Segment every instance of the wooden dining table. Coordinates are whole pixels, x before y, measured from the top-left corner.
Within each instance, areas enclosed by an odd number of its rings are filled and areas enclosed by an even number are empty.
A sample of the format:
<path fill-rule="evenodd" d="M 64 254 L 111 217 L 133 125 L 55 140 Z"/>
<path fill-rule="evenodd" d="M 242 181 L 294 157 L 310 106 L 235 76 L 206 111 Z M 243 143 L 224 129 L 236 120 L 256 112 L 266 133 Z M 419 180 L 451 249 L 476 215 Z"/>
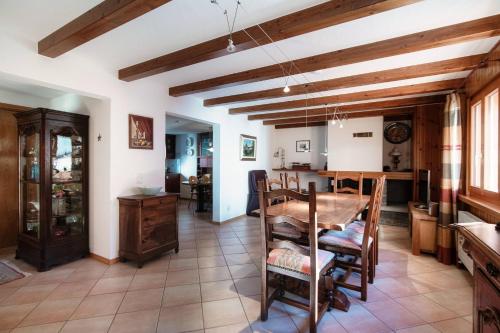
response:
<path fill-rule="evenodd" d="M 324 229 L 335 230 L 342 230 L 345 225 L 352 221 L 361 213 L 366 209 L 370 199 L 370 195 L 364 195 L 360 196 L 355 194 L 323 192 L 319 192 L 316 194 L 318 230 Z M 285 202 L 273 205 L 267 208 L 267 216 L 278 216 L 283 215 L 293 217 L 307 223 L 309 222 L 309 203 L 297 200 L 290 200 Z M 350 302 L 346 295 L 338 289 L 334 291 L 333 299 L 333 307 L 347 312 L 350 307 Z M 292 294 L 297 292 L 293 287 L 288 289 Z M 348 276 L 340 276 L 340 281 Z"/>
<path fill-rule="evenodd" d="M 324 192 L 318 192 L 316 195 L 318 229 L 340 230 L 344 225 L 354 220 L 367 206 L 370 199 L 370 195 L 364 195 L 360 196 L 355 194 Z M 267 207 L 267 215 L 272 216 L 279 216 L 281 215 L 290 216 L 307 223 L 309 219 L 309 205 L 306 201 L 290 200 L 285 202 Z"/>

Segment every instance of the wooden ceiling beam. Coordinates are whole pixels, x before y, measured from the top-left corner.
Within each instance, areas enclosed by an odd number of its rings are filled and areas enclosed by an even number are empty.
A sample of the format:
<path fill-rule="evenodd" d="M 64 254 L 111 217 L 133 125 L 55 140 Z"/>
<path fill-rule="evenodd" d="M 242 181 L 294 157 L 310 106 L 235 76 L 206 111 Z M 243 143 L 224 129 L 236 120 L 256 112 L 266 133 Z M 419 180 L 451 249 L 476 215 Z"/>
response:
<path fill-rule="evenodd" d="M 312 127 L 327 126 L 328 124 L 329 123 L 325 121 L 322 121 L 318 122 L 312 122 L 295 124 L 289 124 L 275 125 L 275 129 L 280 129 L 295 128 L 308 127 Z"/>
<path fill-rule="evenodd" d="M 390 100 L 374 102 L 362 103 L 338 106 L 341 112 L 368 111 L 415 106 L 419 105 L 442 104 L 445 102 L 444 95 L 435 95 L 431 96 L 415 97 Z M 251 115 L 248 116 L 248 120 L 256 120 L 279 119 L 298 117 L 324 115 L 325 111 L 324 106 L 319 108 L 315 108 L 306 110 L 289 111 L 281 112 L 275 112 Z M 327 113 L 332 114 L 334 110 L 330 107 Z"/>
<path fill-rule="evenodd" d="M 278 88 L 246 93 L 242 94 L 213 98 L 204 100 L 204 106 L 212 106 L 240 102 L 245 102 L 259 100 L 269 98 L 274 98 L 301 95 L 308 93 L 314 93 L 337 89 L 401 80 L 457 72 L 475 69 L 487 54 L 478 54 L 469 56 L 446 60 L 398 68 L 368 73 L 313 82 L 309 84 L 296 85 L 290 86 L 290 92 L 284 93 L 282 87 Z"/>
<path fill-rule="evenodd" d="M 360 112 L 348 113 L 348 119 L 352 119 L 369 117 L 384 116 L 392 116 L 411 115 L 419 109 L 415 107 L 408 107 L 406 108 L 394 109 L 378 110 L 374 111 Z M 299 122 L 278 123 L 274 124 L 264 124 L 267 125 L 274 125 L 275 129 L 296 128 L 304 127 L 321 126 L 327 126 L 329 121 L 315 121 L 310 118 L 308 118 L 307 124 L 305 121 Z M 284 119 L 279 120 L 284 122 Z M 328 119 L 331 120 L 331 118 Z"/>
<path fill-rule="evenodd" d="M 393 108 L 381 110 L 367 111 L 348 112 L 342 111 L 339 113 L 342 115 L 347 114 L 348 119 L 355 118 L 370 117 L 384 115 L 393 115 L 410 114 L 414 112 L 417 107 L 413 107 Z M 314 122 L 329 121 L 333 119 L 333 114 L 329 114 L 325 115 L 312 116 L 293 118 L 279 119 L 267 120 L 263 121 L 263 125 L 273 125 L 305 123 L 308 122 Z"/>
<path fill-rule="evenodd" d="M 368 16 L 421 1 L 422 0 L 332 0 L 291 14 L 259 24 L 274 41 L 278 41 Z M 226 48 L 228 44 L 228 36 L 223 36 L 195 45 L 119 70 L 119 79 L 126 81 L 131 81 L 183 67 L 220 57 L 228 55 Z M 246 29 L 246 33 L 242 30 L 233 33 L 232 37 L 236 47 L 236 52 L 253 48 L 258 46 L 247 34 L 252 36 L 260 45 L 270 44 L 270 39 L 264 34 L 259 26 L 255 25 Z"/>
<path fill-rule="evenodd" d="M 317 55 L 300 59 L 294 60 L 295 65 L 304 73 L 324 69 L 408 53 L 490 37 L 500 35 L 500 14 L 466 22 L 389 39 Z M 180 96 L 207 91 L 282 77 L 283 75 L 282 67 L 289 68 L 290 63 L 281 63 L 213 78 L 172 87 L 168 90 L 171 96 Z M 296 70 L 292 68 L 292 75 L 298 74 Z"/>
<path fill-rule="evenodd" d="M 99 36 L 124 24 L 158 7 L 171 1 L 172 0 L 105 0 L 99 4 L 65 25 L 38 42 L 38 53 L 53 58 L 57 57 Z"/>
<path fill-rule="evenodd" d="M 401 86 L 343 94 L 314 98 L 287 101 L 283 102 L 272 103 L 234 108 L 229 109 L 229 114 L 238 114 L 254 112 L 260 112 L 289 109 L 300 108 L 323 105 L 343 103 L 368 100 L 374 99 L 387 98 L 403 96 L 438 92 L 456 89 L 463 84 L 464 79 L 452 79 L 447 80 Z"/>

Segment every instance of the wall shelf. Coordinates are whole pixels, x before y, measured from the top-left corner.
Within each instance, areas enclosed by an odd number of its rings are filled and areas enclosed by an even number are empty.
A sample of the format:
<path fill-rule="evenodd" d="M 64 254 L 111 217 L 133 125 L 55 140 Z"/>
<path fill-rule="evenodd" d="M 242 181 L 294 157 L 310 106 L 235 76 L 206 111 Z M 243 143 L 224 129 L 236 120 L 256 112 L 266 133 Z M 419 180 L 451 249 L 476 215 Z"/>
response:
<path fill-rule="evenodd" d="M 297 172 L 300 172 L 315 173 L 319 171 L 319 169 L 311 169 L 307 170 L 301 169 L 290 169 L 284 168 L 286 169 L 276 168 L 271 169 L 274 171 Z"/>

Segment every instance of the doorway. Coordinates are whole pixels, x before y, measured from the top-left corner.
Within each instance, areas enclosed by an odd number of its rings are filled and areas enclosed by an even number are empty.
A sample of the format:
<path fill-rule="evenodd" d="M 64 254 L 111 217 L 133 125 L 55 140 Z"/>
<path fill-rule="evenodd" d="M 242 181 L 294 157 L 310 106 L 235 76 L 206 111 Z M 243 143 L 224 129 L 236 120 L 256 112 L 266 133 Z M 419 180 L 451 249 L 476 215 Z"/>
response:
<path fill-rule="evenodd" d="M 176 115 L 167 114 L 165 119 L 166 123 L 165 136 L 166 153 L 165 158 L 165 191 L 180 193 L 181 204 L 198 217 L 212 221 L 216 219 L 218 190 L 217 192 L 218 178 L 216 170 L 218 165 L 218 152 L 215 148 L 214 131 L 217 131 L 217 125 L 210 123 L 188 118 L 180 117 Z"/>

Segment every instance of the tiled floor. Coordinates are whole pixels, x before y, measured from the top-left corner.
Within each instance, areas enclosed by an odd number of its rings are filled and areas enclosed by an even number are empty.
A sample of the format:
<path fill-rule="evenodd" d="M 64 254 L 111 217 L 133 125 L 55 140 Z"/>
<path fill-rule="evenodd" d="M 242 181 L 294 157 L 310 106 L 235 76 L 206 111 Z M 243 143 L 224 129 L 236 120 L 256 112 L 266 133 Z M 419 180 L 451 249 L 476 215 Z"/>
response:
<path fill-rule="evenodd" d="M 210 224 L 182 208 L 180 216 L 180 253 L 168 254 L 138 269 L 131 263 L 108 266 L 91 259 L 85 259 L 55 268 L 48 272 L 38 273 L 22 262 L 16 261 L 19 267 L 33 273 L 30 277 L 0 286 L 0 333 L 102 332 L 170 332 L 240 333 L 255 332 L 307 332 L 307 313 L 280 303 L 274 303 L 267 322 L 259 322 L 259 295 L 260 291 L 259 270 L 259 221 L 255 218 L 243 217 L 229 224 L 221 226 Z M 467 272 L 454 267 L 441 265 L 431 256 L 413 257 L 409 250 L 409 238 L 405 228 L 382 226 L 380 256 L 375 284 L 369 286 L 368 303 L 358 301 L 358 293 L 347 291 L 352 303 L 351 310 L 347 313 L 336 310 L 326 314 L 320 325 L 320 331 L 338 333 L 376 333 L 391 332 L 412 333 L 461 332 L 468 333 L 472 332 L 472 297 L 471 278 Z M 0 258 L 13 260 L 12 253 L 4 253 Z"/>

